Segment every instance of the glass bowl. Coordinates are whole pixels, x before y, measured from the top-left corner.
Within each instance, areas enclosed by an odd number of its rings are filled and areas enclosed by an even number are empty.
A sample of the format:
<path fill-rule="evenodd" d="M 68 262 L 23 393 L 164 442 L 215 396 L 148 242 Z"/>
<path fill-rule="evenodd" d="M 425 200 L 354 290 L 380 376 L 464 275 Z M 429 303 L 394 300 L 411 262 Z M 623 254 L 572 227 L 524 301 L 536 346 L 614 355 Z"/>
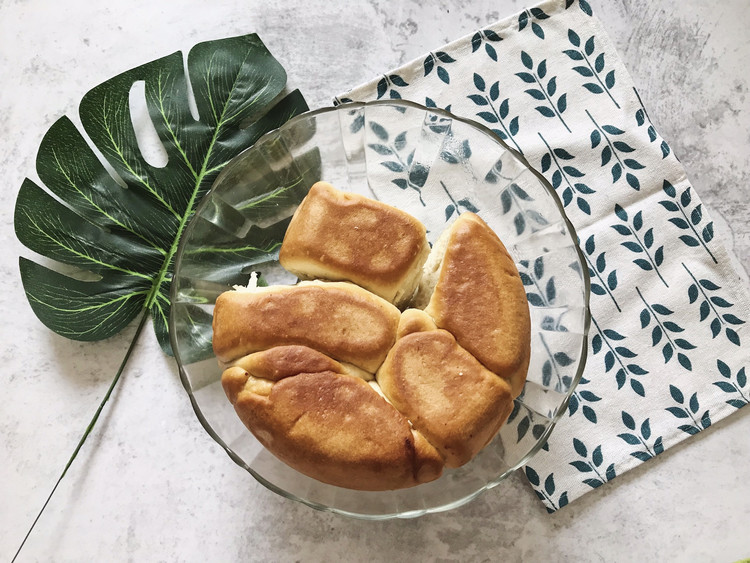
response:
<path fill-rule="evenodd" d="M 588 323 L 589 278 L 575 234 L 552 187 L 487 128 L 444 111 L 398 100 L 347 104 L 298 115 L 228 163 L 190 221 L 177 252 L 172 288 L 171 337 L 180 375 L 200 422 L 231 458 L 271 490 L 315 508 L 363 518 L 412 517 L 456 507 L 497 485 L 543 447 L 558 418 L 563 414 L 585 364 Z M 318 180 L 389 203 L 414 215 L 426 225 L 430 243 L 463 211 L 477 212 L 500 236 L 516 263 L 526 289 L 532 323 L 531 360 L 524 391 L 515 401 L 513 412 L 494 440 L 463 468 L 445 471 L 441 479 L 412 488 L 385 492 L 361 492 L 328 485 L 298 473 L 270 454 L 241 423 L 220 384 L 221 371 L 211 349 L 213 303 L 220 293 L 246 283 L 253 271 L 267 284 L 293 284 L 298 280 L 278 265 L 278 251 L 291 216 L 311 185 Z"/>

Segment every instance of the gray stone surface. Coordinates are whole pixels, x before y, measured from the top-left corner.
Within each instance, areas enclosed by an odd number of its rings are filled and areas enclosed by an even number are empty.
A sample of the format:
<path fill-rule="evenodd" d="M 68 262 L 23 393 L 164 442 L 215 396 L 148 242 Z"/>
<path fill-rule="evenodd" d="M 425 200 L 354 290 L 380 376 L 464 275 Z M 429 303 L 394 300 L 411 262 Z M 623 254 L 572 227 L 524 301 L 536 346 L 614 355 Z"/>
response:
<path fill-rule="evenodd" d="M 553 516 L 548 515 L 519 474 L 460 509 L 413 520 L 372 523 L 316 512 L 270 493 L 230 461 L 205 433 L 193 415 L 172 360 L 163 356 L 150 332 L 141 341 L 111 402 L 29 540 L 19 561 L 331 561 L 475 561 L 670 560 L 733 561 L 750 555 L 746 524 L 750 515 L 750 409 L 746 409 L 580 499 Z M 101 398 L 127 347 L 133 328 L 106 342 L 94 344 L 72 343 L 47 331 L 29 310 L 18 275 L 17 256 L 30 254 L 16 240 L 12 230 L 14 200 L 24 177 L 34 177 L 35 150 L 48 126 L 63 113 L 75 118 L 77 102 L 88 89 L 120 71 L 203 40 L 256 31 L 288 70 L 291 85 L 301 88 L 312 108 L 329 104 L 333 95 L 524 7 L 514 0 L 354 1 L 347 3 L 300 0 L 282 2 L 234 1 L 162 3 L 143 0 L 106 2 L 0 1 L 0 172 L 0 310 L 4 312 L 0 332 L 0 559 L 10 560 Z M 750 150 L 750 86 L 744 66 L 750 57 L 750 6 L 746 0 L 591 0 L 637 84 L 652 121 L 679 156 L 744 271 L 750 267 Z"/>

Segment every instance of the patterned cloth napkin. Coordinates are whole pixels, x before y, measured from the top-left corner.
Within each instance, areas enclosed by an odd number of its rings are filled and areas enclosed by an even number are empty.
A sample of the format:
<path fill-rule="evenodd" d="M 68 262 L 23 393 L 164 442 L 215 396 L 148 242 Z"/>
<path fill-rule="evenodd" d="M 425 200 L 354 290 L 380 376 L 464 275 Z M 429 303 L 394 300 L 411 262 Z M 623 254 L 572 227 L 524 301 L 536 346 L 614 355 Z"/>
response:
<path fill-rule="evenodd" d="M 586 0 L 550 0 L 445 46 L 335 98 L 336 102 L 402 98 L 444 109 L 487 125 L 552 183 L 578 233 L 591 277 L 591 323 L 588 364 L 568 408 L 545 447 L 525 468 L 526 477 L 551 512 L 747 405 L 750 395 L 746 368 L 750 363 L 750 335 L 745 328 L 750 315 L 750 299 L 721 242 L 715 236 L 713 223 L 675 155 L 655 130 L 633 84 L 602 25 Z"/>

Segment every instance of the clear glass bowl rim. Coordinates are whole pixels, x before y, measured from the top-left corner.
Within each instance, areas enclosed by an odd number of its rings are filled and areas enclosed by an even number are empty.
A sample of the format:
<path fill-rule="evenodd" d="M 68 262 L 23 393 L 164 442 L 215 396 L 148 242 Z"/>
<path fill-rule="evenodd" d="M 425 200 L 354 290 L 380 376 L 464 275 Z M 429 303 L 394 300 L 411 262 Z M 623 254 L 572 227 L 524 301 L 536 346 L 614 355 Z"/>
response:
<path fill-rule="evenodd" d="M 282 497 L 301 503 L 317 510 L 359 519 L 376 521 L 398 518 L 410 518 L 454 509 L 468 503 L 484 492 L 493 488 L 518 469 L 529 462 L 544 445 L 559 420 L 567 410 L 569 401 L 581 378 L 588 359 L 588 335 L 590 328 L 590 278 L 588 268 L 579 244 L 576 230 L 565 213 L 563 204 L 551 184 L 519 152 L 508 145 L 487 127 L 476 121 L 453 114 L 440 108 L 428 107 L 412 101 L 400 99 L 390 99 L 365 102 L 346 102 L 338 105 L 311 110 L 294 116 L 278 128 L 269 131 L 258 138 L 254 144 L 238 153 L 225 167 L 214 181 L 210 189 L 203 197 L 186 227 L 176 250 L 173 282 L 170 289 L 170 304 L 174 303 L 177 284 L 174 283 L 181 265 L 184 250 L 193 228 L 194 220 L 208 203 L 208 197 L 217 185 L 221 185 L 224 177 L 230 173 L 233 166 L 257 145 L 277 136 L 279 132 L 298 123 L 324 114 L 377 106 L 402 107 L 424 111 L 465 124 L 483 134 L 509 152 L 534 174 L 553 199 L 573 241 L 578 257 L 584 284 L 584 316 L 579 364 L 570 386 L 546 429 L 526 456 L 502 473 L 473 492 L 457 500 L 430 508 L 384 514 L 370 514 L 353 512 L 321 504 L 295 495 L 275 485 L 256 472 L 219 437 L 203 415 L 195 397 L 187 372 L 181 360 L 175 331 L 170 328 L 175 326 L 175 307 L 171 305 L 169 319 L 171 347 L 178 367 L 180 379 L 189 397 L 193 409 L 200 423 L 212 439 L 218 443 L 236 464 L 249 472 L 259 483 Z"/>

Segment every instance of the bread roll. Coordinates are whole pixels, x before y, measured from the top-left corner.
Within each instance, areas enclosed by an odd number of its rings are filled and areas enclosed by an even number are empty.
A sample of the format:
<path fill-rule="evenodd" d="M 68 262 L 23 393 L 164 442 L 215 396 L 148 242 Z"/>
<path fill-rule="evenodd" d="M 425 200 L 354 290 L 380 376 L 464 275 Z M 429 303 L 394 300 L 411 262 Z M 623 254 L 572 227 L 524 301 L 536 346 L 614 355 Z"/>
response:
<path fill-rule="evenodd" d="M 498 237 L 481 218 L 472 213 L 463 213 L 441 237 L 434 247 L 427 264 L 420 293 L 429 295 L 429 302 L 425 310 L 440 328 L 449 331 L 461 346 L 473 355 L 487 368 L 509 382 L 515 399 L 524 387 L 530 356 L 530 323 L 529 310 L 525 291 L 513 260 Z M 429 283 L 435 283 L 430 296 Z"/>
<path fill-rule="evenodd" d="M 222 380 L 226 393 L 243 423 L 270 452 L 296 470 L 322 482 L 351 489 L 377 491 L 405 488 L 437 479 L 442 473 L 443 459 L 418 431 L 413 430 L 406 418 L 384 399 L 367 383 L 361 379 L 329 370 L 285 376 L 275 381 L 257 378 L 236 365 L 225 371 Z M 306 360 L 309 368 L 318 365 L 317 353 L 313 353 L 305 360 L 304 350 L 297 350 L 297 367 L 304 367 Z"/>
<path fill-rule="evenodd" d="M 347 280 L 354 283 L 400 306 L 411 298 L 418 284 L 422 267 L 430 251 L 424 225 L 415 218 L 399 209 L 354 193 L 340 191 L 325 182 L 317 182 L 311 189 L 296 211 L 288 228 L 280 250 L 279 261 L 284 268 L 303 279 Z"/>
<path fill-rule="evenodd" d="M 493 438 L 512 410 L 511 389 L 507 382 L 485 368 L 468 352 L 459 345 L 451 334 L 444 330 L 431 330 L 429 318 L 419 319 L 421 312 L 415 312 L 406 320 L 397 340 L 377 374 L 377 380 L 385 396 L 440 453 L 445 458 L 447 467 L 455 468 L 467 463 Z"/>
<path fill-rule="evenodd" d="M 350 363 L 366 372 L 375 373 L 395 340 L 400 313 L 395 306 L 356 285 L 342 282 L 327 283 L 307 282 L 293 286 L 277 286 L 258 289 L 254 291 L 228 291 L 217 297 L 213 320 L 213 349 L 219 361 L 227 364 L 248 354 L 282 345 L 301 345 L 310 347 L 339 361 Z"/>

